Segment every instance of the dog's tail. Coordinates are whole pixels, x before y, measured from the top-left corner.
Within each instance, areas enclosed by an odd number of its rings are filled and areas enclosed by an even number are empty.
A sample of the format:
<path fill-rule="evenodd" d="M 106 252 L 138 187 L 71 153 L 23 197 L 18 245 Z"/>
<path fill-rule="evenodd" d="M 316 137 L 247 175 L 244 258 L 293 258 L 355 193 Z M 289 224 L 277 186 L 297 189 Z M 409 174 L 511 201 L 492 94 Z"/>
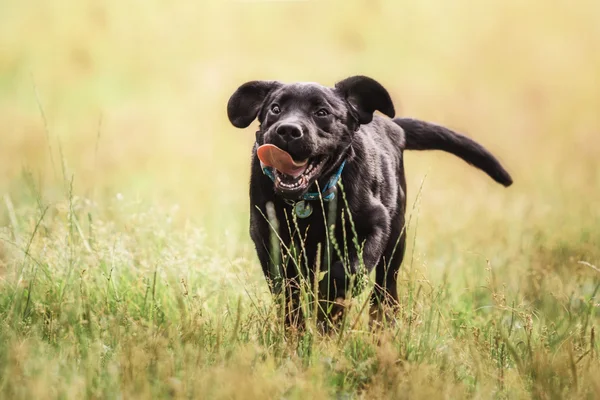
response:
<path fill-rule="evenodd" d="M 402 118 L 397 118 L 392 121 L 402 127 L 405 133 L 407 150 L 442 150 L 453 154 L 459 157 L 468 163 L 484 171 L 493 179 L 497 182 L 505 186 L 510 186 L 513 182 L 511 177 L 496 158 L 487 150 L 483 146 L 468 138 L 444 127 L 430 123 L 414 119 Z"/>

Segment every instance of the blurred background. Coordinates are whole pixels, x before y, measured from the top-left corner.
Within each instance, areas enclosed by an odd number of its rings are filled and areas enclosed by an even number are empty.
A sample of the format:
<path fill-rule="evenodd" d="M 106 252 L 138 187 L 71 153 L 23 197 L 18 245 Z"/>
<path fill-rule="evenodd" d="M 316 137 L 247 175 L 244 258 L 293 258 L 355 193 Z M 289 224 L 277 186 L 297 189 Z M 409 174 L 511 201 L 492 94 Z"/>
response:
<path fill-rule="evenodd" d="M 598 263 L 600 178 L 600 4 L 596 1 L 449 1 L 252 1 L 58 0 L 54 1 L 8 0 L 0 1 L 0 192 L 9 194 L 16 208 L 27 196 L 23 176 L 26 171 L 50 200 L 64 194 L 64 180 L 73 179 L 73 192 L 100 203 L 119 197 L 178 209 L 177 222 L 192 221 L 219 241 L 230 235 L 252 254 L 247 233 L 249 164 L 255 126 L 240 131 L 228 123 L 225 104 L 235 89 L 248 80 L 316 81 L 328 85 L 353 74 L 371 75 L 390 91 L 399 116 L 410 116 L 446 125 L 479 141 L 494 153 L 512 174 L 516 184 L 505 190 L 480 172 L 449 155 L 440 153 L 410 153 L 405 155 L 410 209 L 422 184 L 416 254 L 424 263 L 445 268 L 459 254 L 493 254 L 505 266 L 535 246 L 547 248 L 552 259 L 556 251 L 569 263 L 582 259 Z M 8 224 L 8 212 L 2 211 L 0 223 Z"/>

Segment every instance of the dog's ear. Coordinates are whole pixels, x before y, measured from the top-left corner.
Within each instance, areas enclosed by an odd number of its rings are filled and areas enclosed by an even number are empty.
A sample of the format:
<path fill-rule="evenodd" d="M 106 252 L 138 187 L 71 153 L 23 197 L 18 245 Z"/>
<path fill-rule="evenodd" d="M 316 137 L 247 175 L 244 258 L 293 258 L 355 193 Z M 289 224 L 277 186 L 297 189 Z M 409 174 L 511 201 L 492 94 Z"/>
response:
<path fill-rule="evenodd" d="M 250 81 L 240 86 L 233 94 L 228 101 L 227 110 L 229 120 L 235 127 L 242 128 L 248 127 L 257 116 L 262 105 L 266 97 L 272 90 L 281 86 L 281 82 L 271 81 Z"/>
<path fill-rule="evenodd" d="M 366 76 L 353 76 L 338 82 L 334 87 L 346 101 L 350 105 L 351 111 L 357 119 L 360 124 L 367 124 L 371 122 L 373 118 L 373 113 L 377 110 L 393 119 L 395 112 L 392 100 L 386 89 L 378 82 Z"/>

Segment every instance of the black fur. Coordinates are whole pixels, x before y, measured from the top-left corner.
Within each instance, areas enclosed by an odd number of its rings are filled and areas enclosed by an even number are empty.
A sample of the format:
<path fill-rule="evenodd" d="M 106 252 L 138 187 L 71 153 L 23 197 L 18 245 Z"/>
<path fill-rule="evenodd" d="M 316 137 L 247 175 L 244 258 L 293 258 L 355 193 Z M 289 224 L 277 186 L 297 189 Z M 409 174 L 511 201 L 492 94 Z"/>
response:
<path fill-rule="evenodd" d="M 299 271 L 289 263 L 282 271 L 287 283 L 288 297 L 287 320 L 290 324 L 302 317 L 298 310 L 298 291 L 299 272 L 312 281 L 319 244 L 325 256 L 327 238 L 325 217 L 330 209 L 328 203 L 312 202 L 314 211 L 308 219 L 297 219 L 298 226 L 288 230 L 286 221 L 292 221 L 292 207 L 289 202 L 300 198 L 307 191 L 315 191 L 317 184 L 321 189 L 345 158 L 346 164 L 341 178 L 357 238 L 353 235 L 345 204 L 338 195 L 334 235 L 341 249 L 347 248 L 349 256 L 348 266 L 331 248 L 330 272 L 321 282 L 321 296 L 330 301 L 345 297 L 350 277 L 361 264 L 354 239 L 362 246 L 362 260 L 368 271 L 375 269 L 376 288 L 372 296 L 373 304 L 397 304 L 397 274 L 405 251 L 405 234 L 406 186 L 403 161 L 403 149 L 421 150 L 436 149 L 450 152 L 484 171 L 498 182 L 506 186 L 512 184 L 512 179 L 495 158 L 479 144 L 446 128 L 411 119 L 394 119 L 394 106 L 386 89 L 371 78 L 356 76 L 340 81 L 333 89 L 312 83 L 283 84 L 278 82 L 253 81 L 242 85 L 231 97 L 228 104 L 228 117 L 235 127 L 247 127 L 256 116 L 260 123 L 253 152 L 250 186 L 250 233 L 265 275 L 270 281 L 274 278 L 270 250 L 271 227 L 266 219 L 268 203 L 272 203 L 280 227 L 277 233 L 286 247 L 303 239 L 303 266 L 308 265 L 308 271 Z M 318 174 L 299 189 L 288 190 L 263 174 L 256 152 L 258 146 L 269 142 L 287 151 L 295 160 L 326 160 Z M 292 124 L 302 131 L 302 136 L 281 135 L 276 129 L 283 124 Z M 376 109 L 391 118 L 374 115 Z M 327 267 L 321 262 L 321 270 Z"/>
<path fill-rule="evenodd" d="M 466 137 L 441 126 L 414 119 L 398 118 L 393 120 L 405 130 L 406 143 L 406 150 L 442 150 L 453 154 L 461 158 L 470 164 L 486 172 L 493 179 L 497 182 L 505 186 L 510 186 L 512 183 L 512 178 L 503 168 L 495 157 L 481 145 Z"/>

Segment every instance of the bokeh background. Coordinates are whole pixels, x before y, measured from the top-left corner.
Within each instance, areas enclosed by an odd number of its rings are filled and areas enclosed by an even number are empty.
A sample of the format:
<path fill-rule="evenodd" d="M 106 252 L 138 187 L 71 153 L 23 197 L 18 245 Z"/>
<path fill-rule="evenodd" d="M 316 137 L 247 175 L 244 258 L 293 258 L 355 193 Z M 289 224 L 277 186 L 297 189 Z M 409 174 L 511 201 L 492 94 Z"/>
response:
<path fill-rule="evenodd" d="M 416 2 L 376 1 L 152 1 L 118 0 L 3 1 L 0 7 L 0 189 L 18 203 L 24 169 L 30 171 L 48 196 L 63 185 L 63 162 L 78 194 L 99 199 L 119 194 L 142 201 L 182 207 L 178 217 L 207 227 L 220 240 L 225 232 L 247 241 L 247 187 L 253 127 L 238 131 L 228 123 L 225 110 L 229 95 L 246 80 L 315 81 L 329 85 L 352 74 L 366 74 L 380 81 L 391 93 L 399 115 L 420 118 L 443 124 L 475 138 L 499 157 L 513 176 L 516 184 L 506 191 L 477 171 L 448 155 L 429 153 L 406 154 L 410 204 L 426 175 L 420 211 L 423 251 L 460 234 L 470 250 L 477 246 L 478 237 L 520 241 L 538 234 L 577 239 L 581 230 L 598 222 L 600 131 L 600 6 L 594 1 L 535 1 L 473 2 L 464 0 L 442 3 L 430 0 Z"/>

